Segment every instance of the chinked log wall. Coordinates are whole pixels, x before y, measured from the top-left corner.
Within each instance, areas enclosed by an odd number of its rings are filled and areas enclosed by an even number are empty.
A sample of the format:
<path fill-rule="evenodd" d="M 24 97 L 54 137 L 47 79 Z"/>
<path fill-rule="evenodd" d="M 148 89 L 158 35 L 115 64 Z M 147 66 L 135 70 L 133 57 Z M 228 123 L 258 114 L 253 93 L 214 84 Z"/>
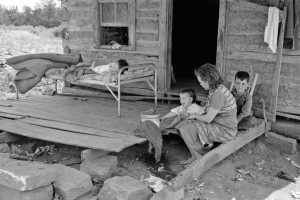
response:
<path fill-rule="evenodd" d="M 136 0 L 135 43 L 136 45 L 135 50 L 131 51 L 120 50 L 98 49 L 95 48 L 93 22 L 94 24 L 94 0 L 62 0 L 62 8 L 64 15 L 64 21 L 63 26 L 68 29 L 69 37 L 63 40 L 63 47 L 68 46 L 74 52 L 81 52 L 84 62 L 91 62 L 96 61 L 100 64 L 106 64 L 112 62 L 114 62 L 119 59 L 125 59 L 132 64 L 144 62 L 152 62 L 158 65 L 159 59 L 159 28 L 160 0 Z M 124 85 L 123 92 L 146 94 L 151 94 L 153 93 L 146 84 L 142 83 L 138 84 L 132 84 Z M 159 90 L 162 90 L 164 81 L 164 70 L 159 66 L 158 84 Z"/>

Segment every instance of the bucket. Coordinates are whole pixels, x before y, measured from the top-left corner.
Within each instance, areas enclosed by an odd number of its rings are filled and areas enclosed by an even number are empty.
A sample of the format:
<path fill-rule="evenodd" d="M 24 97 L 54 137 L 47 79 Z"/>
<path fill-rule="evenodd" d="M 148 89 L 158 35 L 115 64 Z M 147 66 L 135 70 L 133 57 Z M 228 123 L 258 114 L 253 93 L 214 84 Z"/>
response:
<path fill-rule="evenodd" d="M 154 122 L 159 128 L 160 124 L 160 113 L 158 111 L 152 109 L 145 111 L 141 112 L 141 122 L 147 121 L 148 120 Z"/>

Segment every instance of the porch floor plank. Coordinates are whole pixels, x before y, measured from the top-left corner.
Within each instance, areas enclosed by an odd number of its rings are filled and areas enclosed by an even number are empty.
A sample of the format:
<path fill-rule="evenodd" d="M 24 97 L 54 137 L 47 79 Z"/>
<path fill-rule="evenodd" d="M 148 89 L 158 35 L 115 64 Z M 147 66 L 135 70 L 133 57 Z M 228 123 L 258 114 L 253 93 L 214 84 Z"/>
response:
<path fill-rule="evenodd" d="M 92 98 L 88 97 L 86 101 L 81 101 L 86 97 L 80 97 L 76 100 L 69 96 L 32 96 L 30 97 L 23 97 L 19 99 L 11 99 L 3 102 L 3 105 L 12 105 L 10 106 L 0 106 L 0 130 L 38 139 L 71 145 L 89 148 L 106 150 L 107 151 L 118 152 L 127 147 L 147 141 L 145 139 L 134 136 L 133 132 L 140 120 L 140 113 L 145 110 L 152 108 L 157 109 L 162 115 L 170 111 L 170 105 L 161 105 L 155 108 L 153 102 L 131 102 L 123 101 L 121 105 L 122 109 L 122 117 L 117 117 L 117 101 L 99 98 Z"/>
<path fill-rule="evenodd" d="M 135 137 L 131 141 L 121 138 L 114 138 L 102 137 L 91 135 L 82 134 L 78 133 L 65 131 L 43 127 L 29 124 L 18 120 L 0 119 L 0 128 L 1 130 L 20 135 L 48 141 L 70 145 L 84 147 L 86 148 L 99 149 L 111 152 L 119 152 L 125 148 L 131 146 L 135 144 L 144 142 L 146 139 Z"/>

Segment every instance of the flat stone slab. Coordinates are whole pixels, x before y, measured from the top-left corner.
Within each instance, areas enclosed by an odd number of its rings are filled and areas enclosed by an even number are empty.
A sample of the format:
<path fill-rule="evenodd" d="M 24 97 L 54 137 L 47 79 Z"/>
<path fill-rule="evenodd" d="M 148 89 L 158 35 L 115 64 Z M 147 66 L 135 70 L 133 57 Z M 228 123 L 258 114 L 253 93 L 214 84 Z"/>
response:
<path fill-rule="evenodd" d="M 58 171 L 58 176 L 54 182 L 53 183 L 54 188 L 56 193 L 58 193 L 65 200 L 73 200 L 89 192 L 93 187 L 92 180 L 91 182 L 91 177 L 87 174 L 73 168 L 69 167 L 59 164 L 55 164 L 51 166 Z"/>
<path fill-rule="evenodd" d="M 48 165 L 43 164 L 38 162 L 25 161 L 10 159 L 8 153 L 0 153 L 0 185 L 6 186 L 17 190 L 22 191 L 32 190 L 41 187 L 50 185 L 57 177 L 57 173 L 55 169 Z"/>
<path fill-rule="evenodd" d="M 139 181 L 128 176 L 122 176 L 124 177 L 116 176 L 115 177 L 108 179 L 104 181 L 104 184 L 98 195 L 97 194 L 98 199 L 105 200 L 149 200 L 153 194 L 149 188 L 144 184 Z"/>
<path fill-rule="evenodd" d="M 94 160 L 107 155 L 107 154 L 111 152 L 101 150 L 91 149 L 86 149 L 81 152 L 81 160 L 85 161 L 89 161 Z"/>
<path fill-rule="evenodd" d="M 103 181 L 106 179 L 111 177 L 114 172 L 117 168 L 117 157 L 115 156 L 105 156 L 92 160 L 85 160 L 80 166 L 80 171 L 84 172 L 90 175 L 92 179 L 93 179 L 96 181 Z"/>
<path fill-rule="evenodd" d="M 21 191 L 14 189 L 1 185 L 0 186 L 0 199 L 3 200 L 52 200 L 53 198 L 53 186 L 51 185 L 46 186 L 31 190 L 27 191 Z"/>

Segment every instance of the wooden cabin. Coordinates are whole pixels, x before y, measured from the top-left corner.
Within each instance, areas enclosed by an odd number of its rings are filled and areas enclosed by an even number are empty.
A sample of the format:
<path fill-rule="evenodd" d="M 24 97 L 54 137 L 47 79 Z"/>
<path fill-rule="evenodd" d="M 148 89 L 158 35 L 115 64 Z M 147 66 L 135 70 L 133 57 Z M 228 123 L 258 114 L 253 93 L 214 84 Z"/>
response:
<path fill-rule="evenodd" d="M 158 68 L 158 90 L 161 95 L 173 95 L 177 93 L 183 88 L 191 87 L 196 89 L 199 97 L 205 96 L 205 92 L 198 83 L 194 74 L 194 68 L 202 64 L 209 62 L 217 65 L 225 79 L 231 81 L 235 71 L 244 70 L 254 73 L 260 73 L 254 96 L 254 105 L 259 116 L 261 112 L 260 98 L 265 99 L 268 118 L 274 121 L 276 115 L 290 115 L 297 118 L 300 113 L 300 97 L 298 88 L 300 83 L 299 63 L 300 59 L 300 51 L 295 51 L 283 48 L 279 40 L 277 54 L 272 53 L 263 39 L 264 31 L 268 18 L 268 8 L 265 0 L 210 0 L 206 1 L 192 0 L 187 1 L 177 0 L 62 0 L 63 24 L 68 34 L 63 39 L 63 46 L 71 48 L 71 52 L 80 52 L 84 61 L 89 62 L 95 61 L 99 64 L 104 64 L 115 61 L 121 58 L 125 59 L 132 64 L 143 62 L 154 62 Z M 152 95 L 152 91 L 144 83 L 139 84 L 129 84 L 123 88 L 123 92 L 147 95 Z M 114 43 L 120 44 L 120 48 L 116 49 L 111 48 Z M 175 75 L 176 83 L 171 81 L 172 75 Z M 280 15 L 284 20 L 284 10 Z M 101 86 L 94 86 L 101 89 Z"/>

